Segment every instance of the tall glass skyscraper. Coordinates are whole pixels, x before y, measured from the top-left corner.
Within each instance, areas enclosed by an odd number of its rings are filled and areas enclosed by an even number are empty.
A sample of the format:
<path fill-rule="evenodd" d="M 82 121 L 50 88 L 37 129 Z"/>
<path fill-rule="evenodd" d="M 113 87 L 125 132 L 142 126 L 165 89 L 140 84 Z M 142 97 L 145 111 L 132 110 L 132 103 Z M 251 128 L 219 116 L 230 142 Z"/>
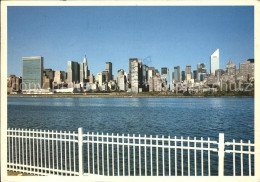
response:
<path fill-rule="evenodd" d="M 180 82 L 180 66 L 176 66 L 175 68 L 174 66 L 174 79 L 176 82 Z"/>
<path fill-rule="evenodd" d="M 172 85 L 171 81 L 172 83 L 171 78 L 169 72 L 169 68 L 167 67 L 162 67 L 161 70 L 161 78 L 165 78 L 167 82 L 167 90 L 170 90 L 172 88 L 171 83 Z"/>
<path fill-rule="evenodd" d="M 219 68 L 219 49 L 218 49 L 211 55 L 210 66 L 210 73 L 215 75 L 215 70 L 218 70 Z"/>
<path fill-rule="evenodd" d="M 112 63 L 110 62 L 106 62 L 105 67 L 105 71 L 109 72 L 108 73 L 108 80 L 107 78 L 108 81 L 112 80 Z"/>
<path fill-rule="evenodd" d="M 23 86 L 22 90 L 24 91 L 34 89 L 41 89 L 43 84 L 43 57 L 39 56 L 35 57 L 24 57 L 22 58 L 23 64 L 23 73 L 22 80 Z"/>
<path fill-rule="evenodd" d="M 69 87 L 70 88 L 74 87 L 73 86 L 73 83 L 79 83 L 80 79 L 80 64 L 79 66 L 78 62 L 70 61 L 68 61 L 68 70 L 67 75 L 69 76 L 67 76 Z"/>

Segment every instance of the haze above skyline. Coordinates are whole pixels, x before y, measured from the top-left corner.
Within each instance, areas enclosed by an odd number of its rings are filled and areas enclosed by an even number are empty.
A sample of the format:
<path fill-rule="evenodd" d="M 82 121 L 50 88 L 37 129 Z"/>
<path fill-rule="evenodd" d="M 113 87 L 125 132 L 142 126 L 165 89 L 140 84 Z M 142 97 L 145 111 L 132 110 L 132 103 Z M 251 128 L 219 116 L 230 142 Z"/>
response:
<path fill-rule="evenodd" d="M 15 74 L 22 77 L 22 57 L 37 56 L 44 56 L 44 68 L 67 71 L 67 62 L 71 60 L 79 62 L 83 61 L 84 54 L 86 54 L 90 71 L 94 76 L 105 69 L 105 62 L 109 61 L 113 63 L 113 75 L 117 77 L 117 70 L 124 69 L 127 73 L 129 70 L 129 58 L 138 58 L 143 59 L 143 63 L 149 66 L 153 66 L 160 71 L 161 67 L 168 67 L 171 73 L 174 66 L 180 66 L 181 70 L 185 70 L 185 65 L 192 65 L 192 70 L 196 69 L 197 63 L 201 62 L 206 63 L 207 71 L 210 72 L 210 56 L 218 47 L 220 51 L 220 68 L 225 69 L 229 59 L 236 64 L 238 69 L 239 63 L 243 62 L 250 58 L 254 58 L 254 10 L 253 6 L 221 6 L 211 7 L 207 6 L 201 7 L 199 6 L 157 7 L 51 7 L 12 7 L 8 7 L 8 74 Z"/>

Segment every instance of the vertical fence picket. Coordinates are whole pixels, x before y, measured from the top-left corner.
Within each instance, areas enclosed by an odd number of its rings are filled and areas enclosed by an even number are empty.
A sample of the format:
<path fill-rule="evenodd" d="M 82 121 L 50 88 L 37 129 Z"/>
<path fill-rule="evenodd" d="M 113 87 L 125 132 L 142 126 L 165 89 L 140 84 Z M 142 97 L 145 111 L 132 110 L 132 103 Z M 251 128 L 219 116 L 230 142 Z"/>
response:
<path fill-rule="evenodd" d="M 183 157 L 183 137 L 181 137 L 181 173 L 182 177 L 184 174 L 184 170 Z"/>
<path fill-rule="evenodd" d="M 87 132 L 87 154 L 88 168 L 88 172 L 90 175 L 90 139 L 89 132 Z"/>
<path fill-rule="evenodd" d="M 51 170 L 50 161 L 50 134 L 48 129 L 48 135 L 47 133 L 48 137 L 48 141 L 47 139 L 48 145 L 48 166 L 49 170 L 48 172 L 50 175 L 50 168 Z"/>
<path fill-rule="evenodd" d="M 147 140 L 146 142 L 147 139 L 145 134 L 144 136 L 144 149 L 145 153 L 144 151 L 145 157 L 144 163 L 145 165 L 145 169 L 144 167 L 145 172 L 145 176 L 147 176 L 147 144 L 146 146 Z"/>
<path fill-rule="evenodd" d="M 54 161 L 55 163 L 54 158 L 54 132 L 52 129 L 51 134 L 51 141 L 52 155 L 52 160 L 51 158 L 52 164 L 52 174 L 54 174 L 55 165 Z"/>
<path fill-rule="evenodd" d="M 22 144 L 22 165 L 23 165 L 22 169 L 24 170 L 24 129 L 22 129 L 22 134 L 21 132 L 22 138 L 21 136 Z"/>
<path fill-rule="evenodd" d="M 114 165 L 114 137 L 113 132 L 111 137 L 112 139 L 112 145 L 111 143 L 112 147 L 112 176 L 116 176 L 115 175 L 114 171 L 115 173 Z"/>
<path fill-rule="evenodd" d="M 11 149 L 10 146 L 11 142 L 10 141 L 11 132 L 10 134 L 10 128 L 8 128 L 7 131 L 7 148 L 8 152 L 7 161 L 8 168 L 10 168 L 11 165 L 8 163 L 11 163 L 10 158 L 11 160 L 10 153 Z"/>
<path fill-rule="evenodd" d="M 120 173 L 119 169 L 120 171 L 119 164 L 119 135 L 117 132 L 117 175 L 118 177 Z"/>
<path fill-rule="evenodd" d="M 243 142 L 241 139 L 240 143 L 241 155 L 241 176 L 243 176 Z"/>
<path fill-rule="evenodd" d="M 249 172 L 249 176 L 251 176 L 251 143 L 249 139 L 248 144 L 248 153 L 249 151 L 248 156 L 248 160 Z"/>
<path fill-rule="evenodd" d="M 32 164 L 31 151 L 32 151 L 31 148 L 31 129 L 29 129 L 29 151 L 28 149 L 29 153 L 29 159 L 30 167 L 29 171 L 31 172 L 32 168 L 31 169 Z"/>
<path fill-rule="evenodd" d="M 208 136 L 208 176 L 211 176 L 211 167 L 210 156 L 211 154 L 210 151 L 211 153 L 210 148 L 210 139 Z"/>
<path fill-rule="evenodd" d="M 225 134 L 221 133 L 219 135 L 218 151 L 218 161 L 219 159 L 218 164 L 219 165 L 218 170 L 219 176 L 224 176 L 224 144 L 225 146 L 224 139 L 224 135 Z"/>
<path fill-rule="evenodd" d="M 11 131 L 12 129 L 12 168 L 14 168 L 14 132 L 12 127 Z M 31 165 L 30 164 L 30 166 L 31 166 Z"/>
<path fill-rule="evenodd" d="M 134 172 L 134 176 L 136 176 L 136 166 L 135 163 L 136 165 L 135 156 L 135 134 L 133 134 L 133 166 Z"/>
<path fill-rule="evenodd" d="M 69 173 L 70 171 L 69 175 L 71 176 L 72 175 L 71 172 L 71 133 L 69 130 L 68 139 L 68 143 L 69 147 L 68 145 L 69 149 Z"/>
<path fill-rule="evenodd" d="M 63 150 L 62 141 L 62 132 L 61 130 L 59 135 L 60 139 L 60 164 L 61 176 L 63 173 L 62 174 L 63 168 L 63 159 L 62 161 L 63 157 L 63 155 L 62 148 Z"/>
<path fill-rule="evenodd" d="M 165 163 L 164 150 L 164 136 L 162 136 L 162 162 L 163 174 L 161 175 L 165 176 Z"/>
<path fill-rule="evenodd" d="M 151 172 L 151 176 L 153 176 L 153 157 L 152 153 L 153 147 L 152 140 L 153 142 L 152 137 L 152 135 L 150 135 L 150 146 L 151 144 L 150 151 L 150 158 Z"/>
<path fill-rule="evenodd" d="M 75 151 L 76 150 L 75 147 L 75 142 L 76 144 L 75 137 L 75 131 L 73 131 L 73 166 L 74 164 L 73 169 L 75 175 L 76 169 L 76 164 Z"/>
<path fill-rule="evenodd" d="M 130 142 L 129 133 L 128 136 L 128 176 L 130 176 Z"/>
<path fill-rule="evenodd" d="M 83 176 L 84 174 L 84 165 L 83 150 L 83 128 L 78 128 L 78 158 L 79 172 L 79 176 Z"/>
<path fill-rule="evenodd" d="M 43 159 L 42 154 L 42 138 L 41 140 L 42 136 L 42 130 L 40 130 L 40 138 L 39 136 L 40 144 L 40 157 L 39 155 L 40 159 L 40 165 L 42 169 L 42 160 Z M 42 172 L 42 171 L 41 169 L 41 174 Z"/>
<path fill-rule="evenodd" d="M 97 147 L 97 173 L 99 176 L 99 140 L 98 131 L 97 133 L 97 138 L 96 136 L 97 143 L 96 141 L 97 145 L 96 143 Z"/>
<path fill-rule="evenodd" d="M 235 151 L 235 141 L 233 138 L 233 176 L 236 176 L 236 168 L 235 155 L 236 154 Z"/>
<path fill-rule="evenodd" d="M 122 134 L 122 145 L 123 143 L 122 148 L 122 152 L 123 150 L 122 155 L 122 161 L 123 165 L 122 163 L 123 169 L 123 176 L 125 176 L 125 136 L 126 135 Z"/>
<path fill-rule="evenodd" d="M 37 173 L 39 176 L 39 131 L 37 128 L 36 133 L 36 155 L 37 161 L 36 159 L 37 165 Z"/>
<path fill-rule="evenodd" d="M 139 133 L 139 176 L 141 176 L 141 137 Z"/>
<path fill-rule="evenodd" d="M 29 137 L 28 136 L 28 132 L 26 128 L 25 131 L 26 135 L 25 133 L 26 136 L 25 141 L 25 163 L 27 171 L 28 169 L 27 165 L 28 167 L 28 154 L 27 156 L 28 150 L 28 143 L 27 145 L 28 142 L 27 141 Z"/>
<path fill-rule="evenodd" d="M 67 171 L 67 138 L 66 131 L 64 131 L 64 155 L 65 167 L 64 171 L 65 170 L 66 173 Z M 64 174 L 67 176 L 67 173 Z"/>
<path fill-rule="evenodd" d="M 11 165 L 10 166 L 11 162 L 11 152 L 10 154 L 11 150 L 11 141 L 10 143 L 11 138 L 10 140 L 11 135 L 10 128 L 7 129 L 9 130 L 7 134 L 8 136 L 8 149 L 9 153 L 8 157 L 9 169 Z"/>
<path fill-rule="evenodd" d="M 92 138 L 91 136 L 92 142 L 92 173 L 95 174 L 95 165 L 94 160 L 95 162 L 94 157 L 94 132 L 92 132 Z"/>
<path fill-rule="evenodd" d="M 197 158 L 196 153 L 197 147 L 196 149 L 197 144 L 196 141 L 196 137 L 194 137 L 194 166 L 195 176 L 197 176 Z"/>
<path fill-rule="evenodd" d="M 21 164 L 20 159 L 20 129 L 18 129 L 17 133 L 18 147 L 18 165 L 17 166 L 19 170 L 20 168 L 19 164 L 20 165 Z"/>
<path fill-rule="evenodd" d="M 110 175 L 109 164 L 110 163 L 109 158 L 109 137 L 107 132 L 107 175 L 109 176 Z"/>
<path fill-rule="evenodd" d="M 170 136 L 168 136 L 168 156 L 169 170 L 169 176 L 171 176 L 171 143 Z"/>
<path fill-rule="evenodd" d="M 201 137 L 201 176 L 205 175 L 204 174 L 204 173 L 203 160 L 204 162 L 203 155 L 203 151 L 204 153 L 203 149 L 204 145 L 203 147 L 203 137 Z"/>
<path fill-rule="evenodd" d="M 33 128 L 33 134 L 32 132 L 33 136 L 33 166 L 36 167 L 35 162 L 35 131 Z M 35 168 L 32 170 L 35 171 Z"/>
<path fill-rule="evenodd" d="M 188 176 L 190 176 L 190 140 L 188 136 L 187 140 L 188 154 Z"/>
<path fill-rule="evenodd" d="M 53 169 L 52 173 L 54 174 L 55 166 L 54 151 L 54 132 L 53 129 L 51 133 L 52 137 L 51 136 L 52 140 L 51 144 L 52 142 L 52 169 Z"/>
<path fill-rule="evenodd" d="M 58 169 L 59 171 L 58 164 L 58 160 L 59 162 L 58 158 L 59 154 L 58 156 L 58 132 L 56 129 L 56 139 L 55 137 L 56 141 L 56 170 L 57 176 L 59 174 Z"/>
<path fill-rule="evenodd" d="M 104 171 L 105 173 L 104 168 L 104 135 L 102 131 L 102 175 L 105 175 Z"/>
<path fill-rule="evenodd" d="M 159 176 L 159 166 L 158 161 L 159 163 L 158 158 L 158 135 L 156 135 L 156 175 Z"/>
<path fill-rule="evenodd" d="M 176 135 L 174 139 L 175 143 L 174 141 L 175 145 L 174 151 L 175 153 L 175 176 L 177 176 L 177 140 Z"/>
<path fill-rule="evenodd" d="M 43 133 L 44 138 L 43 136 L 44 147 L 43 145 L 44 151 L 44 173 L 46 174 L 47 173 L 46 170 L 47 166 L 46 168 L 47 161 L 46 163 L 46 135 L 45 137 L 46 133 L 45 134 L 46 131 L 45 130 L 43 131 L 44 135 Z"/>

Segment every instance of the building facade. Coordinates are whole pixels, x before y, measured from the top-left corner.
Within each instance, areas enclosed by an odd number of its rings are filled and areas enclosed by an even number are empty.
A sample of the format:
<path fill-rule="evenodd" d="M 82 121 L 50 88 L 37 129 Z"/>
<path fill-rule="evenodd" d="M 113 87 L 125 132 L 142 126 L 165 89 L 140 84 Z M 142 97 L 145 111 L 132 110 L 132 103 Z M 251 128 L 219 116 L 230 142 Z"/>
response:
<path fill-rule="evenodd" d="M 106 62 L 105 67 L 105 71 L 107 71 L 108 75 L 107 82 L 111 80 L 112 80 L 112 63 L 110 62 Z"/>
<path fill-rule="evenodd" d="M 175 66 L 174 69 L 174 79 L 176 82 L 180 82 L 181 81 L 180 78 L 180 66 Z"/>
<path fill-rule="evenodd" d="M 227 73 L 229 76 L 232 75 L 236 75 L 236 65 L 232 63 L 232 62 L 231 58 L 226 66 L 227 72 Z"/>
<path fill-rule="evenodd" d="M 7 91 L 8 93 L 15 92 L 20 92 L 22 89 L 22 78 L 20 77 L 18 77 L 14 75 L 10 75 L 7 79 Z"/>
<path fill-rule="evenodd" d="M 79 63 L 77 62 L 72 61 L 68 61 L 68 70 L 67 75 L 68 83 L 68 87 L 71 88 L 75 86 L 73 85 L 80 82 L 79 72 L 80 73 L 79 67 Z"/>
<path fill-rule="evenodd" d="M 188 80 L 192 79 L 192 72 L 191 65 L 187 65 L 185 68 L 186 78 L 186 80 Z"/>
<path fill-rule="evenodd" d="M 129 81 L 131 89 L 131 92 L 135 93 L 139 93 L 140 90 L 141 92 L 142 86 L 142 61 L 140 59 L 134 58 L 130 58 L 129 61 Z"/>
<path fill-rule="evenodd" d="M 83 59 L 83 71 L 84 77 L 83 75 L 83 79 L 84 83 L 86 79 L 87 80 L 90 75 L 90 72 L 88 68 L 88 64 L 86 56 L 86 54 Z"/>
<path fill-rule="evenodd" d="M 162 91 L 162 80 L 161 78 L 158 74 L 154 76 L 150 79 L 149 84 L 149 92 L 158 92 Z"/>
<path fill-rule="evenodd" d="M 39 56 L 35 57 L 24 57 L 22 58 L 23 64 L 22 84 L 23 84 L 22 89 L 23 91 L 37 89 L 41 89 L 43 84 L 43 60 L 44 62 L 43 57 Z"/>
<path fill-rule="evenodd" d="M 214 75 L 215 75 L 215 70 L 219 69 L 219 49 L 218 49 L 211 55 L 210 60 L 210 73 Z"/>

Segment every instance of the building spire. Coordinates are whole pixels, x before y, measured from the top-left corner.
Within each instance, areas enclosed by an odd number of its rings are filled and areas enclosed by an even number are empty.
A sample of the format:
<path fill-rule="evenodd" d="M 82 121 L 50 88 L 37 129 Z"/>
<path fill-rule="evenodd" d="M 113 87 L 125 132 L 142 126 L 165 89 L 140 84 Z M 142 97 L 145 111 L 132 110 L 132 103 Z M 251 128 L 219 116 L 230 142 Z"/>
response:
<path fill-rule="evenodd" d="M 86 52 L 83 59 L 83 63 L 87 64 Z"/>

